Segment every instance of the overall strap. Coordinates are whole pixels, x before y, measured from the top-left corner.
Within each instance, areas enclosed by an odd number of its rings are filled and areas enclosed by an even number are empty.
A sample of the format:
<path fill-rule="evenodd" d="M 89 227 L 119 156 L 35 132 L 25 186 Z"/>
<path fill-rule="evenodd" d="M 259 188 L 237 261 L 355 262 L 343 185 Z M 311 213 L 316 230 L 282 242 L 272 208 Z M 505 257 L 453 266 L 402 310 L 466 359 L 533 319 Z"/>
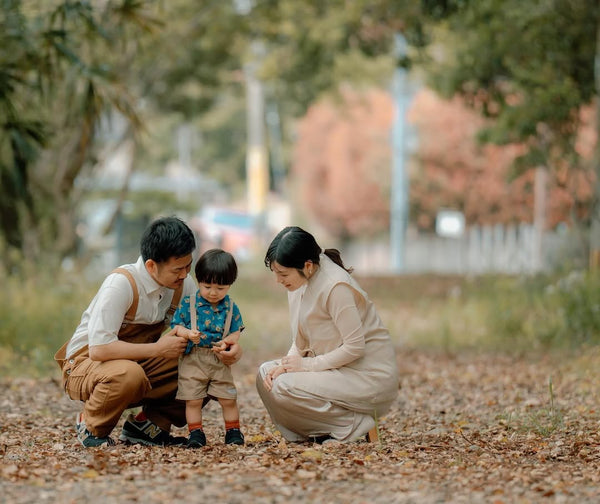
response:
<path fill-rule="evenodd" d="M 196 306 L 198 301 L 197 298 L 197 292 L 193 295 L 194 296 L 190 295 L 190 304 L 191 330 L 198 330 L 197 325 L 197 319 Z"/>
<path fill-rule="evenodd" d="M 230 301 L 230 305 L 225 324 L 224 328 L 223 337 L 224 339 L 229 333 L 232 319 L 233 309 L 233 303 L 234 302 Z"/>
<path fill-rule="evenodd" d="M 192 305 L 192 296 L 190 296 L 190 306 L 191 330 L 198 330 L 197 324 L 197 320 L 196 307 L 198 301 L 197 298 L 197 292 L 194 296 L 194 302 Z M 231 302 L 227 315 L 224 327 L 223 338 L 225 338 L 229 333 L 231 325 L 233 310 L 233 302 Z"/>
<path fill-rule="evenodd" d="M 172 319 L 173 315 L 178 307 L 182 296 L 184 284 L 183 284 L 175 290 L 171 302 L 171 304 L 166 314 L 165 320 L 165 324 L 168 325 Z M 191 295 L 190 297 L 190 303 L 191 301 Z"/>
<path fill-rule="evenodd" d="M 132 323 L 135 317 L 137 311 L 139 296 L 137 285 L 133 276 L 127 269 L 123 268 L 116 268 L 110 273 L 116 273 L 123 274 L 128 279 L 133 291 L 133 301 L 131 305 L 125 315 L 124 320 L 125 323 Z"/>

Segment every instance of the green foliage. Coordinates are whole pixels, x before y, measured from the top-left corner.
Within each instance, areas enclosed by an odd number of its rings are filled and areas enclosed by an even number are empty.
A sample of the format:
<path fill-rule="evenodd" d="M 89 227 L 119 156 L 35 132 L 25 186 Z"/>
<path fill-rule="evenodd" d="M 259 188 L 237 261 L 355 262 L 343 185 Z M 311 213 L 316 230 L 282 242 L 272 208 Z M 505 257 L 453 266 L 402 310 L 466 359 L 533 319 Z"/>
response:
<path fill-rule="evenodd" d="M 548 384 L 549 399 L 546 406 L 521 413 L 510 412 L 501 416 L 500 423 L 504 425 L 509 429 L 527 433 L 535 433 L 540 436 L 545 437 L 550 436 L 558 430 L 564 428 L 564 416 L 562 412 L 556 408 L 554 391 L 552 377 L 549 377 Z"/>
<path fill-rule="evenodd" d="M 63 278 L 59 281 L 50 276 L 33 278 L 25 281 L 13 277 L 5 278 L 0 298 L 0 375 L 4 376 L 13 374 L 20 375 L 39 376 L 46 375 L 58 369 L 53 360 L 54 353 L 73 333 L 82 313 L 93 294 L 92 286 L 82 286 L 78 281 L 81 277 Z"/>
<path fill-rule="evenodd" d="M 575 273 L 557 277 L 542 276 L 519 278 L 490 276 L 473 278 L 424 276 L 357 279 L 373 300 L 396 345 L 443 348 L 449 351 L 464 349 L 493 350 L 504 352 L 538 352 L 542 350 L 570 350 L 600 343 L 600 276 Z M 99 282 L 88 282 L 80 275 L 62 273 L 58 278 L 50 274 L 23 280 L 8 276 L 0 294 L 0 375 L 23 374 L 43 375 L 57 371 L 52 355 L 72 334 L 83 312 L 95 293 Z M 291 343 L 286 294 L 260 262 L 245 265 L 231 292 L 243 315 L 246 328 L 243 336 L 244 351 L 266 358 L 285 352 Z M 537 420 L 547 426 L 547 419 L 561 420 L 553 407 L 553 391 L 550 383 L 550 410 L 539 412 Z"/>
<path fill-rule="evenodd" d="M 579 128 L 578 112 L 581 107 L 591 104 L 596 94 L 594 75 L 594 60 L 596 56 L 596 35 L 600 21 L 600 9 L 594 0 L 538 0 L 526 3 L 516 1 L 481 0 L 476 2 L 428 2 L 429 10 L 445 29 L 439 32 L 434 45 L 443 55 L 428 66 L 428 79 L 433 86 L 448 96 L 459 94 L 467 98 L 474 107 L 495 120 L 481 136 L 482 140 L 500 143 L 524 143 L 530 151 L 523 160 L 522 168 L 545 164 L 551 167 L 565 156 L 577 161 L 573 147 L 573 139 Z M 444 42 L 449 50 L 442 49 L 439 44 Z"/>
<path fill-rule="evenodd" d="M 435 305 L 436 315 L 426 329 L 416 330 L 410 339 L 419 344 L 443 346 L 450 350 L 461 348 L 486 348 L 506 351 L 525 352 L 554 349 L 571 350 L 582 346 L 600 344 L 600 334 L 597 329 L 600 325 L 600 279 L 597 275 L 572 272 L 563 276 L 505 277 L 492 276 L 475 278 L 463 284 L 459 294 Z M 433 307 L 429 303 L 423 305 L 422 311 Z"/>
<path fill-rule="evenodd" d="M 140 126 L 131 97 L 124 88 L 121 71 L 134 51 L 119 51 L 127 40 L 148 29 L 151 19 L 144 10 L 146 6 L 139 2 L 104 2 L 101 7 L 89 2 L 55 1 L 45 3 L 43 7 L 30 0 L 7 0 L 0 3 L 0 180 L 0 231 L 8 247 L 18 251 L 32 263 L 39 262 L 43 256 L 48 268 L 58 265 L 62 257 L 76 248 L 73 211 L 75 179 L 90 159 L 97 125 L 102 113 L 109 109 L 117 110 L 135 126 Z M 12 271 L 18 263 L 7 264 Z"/>

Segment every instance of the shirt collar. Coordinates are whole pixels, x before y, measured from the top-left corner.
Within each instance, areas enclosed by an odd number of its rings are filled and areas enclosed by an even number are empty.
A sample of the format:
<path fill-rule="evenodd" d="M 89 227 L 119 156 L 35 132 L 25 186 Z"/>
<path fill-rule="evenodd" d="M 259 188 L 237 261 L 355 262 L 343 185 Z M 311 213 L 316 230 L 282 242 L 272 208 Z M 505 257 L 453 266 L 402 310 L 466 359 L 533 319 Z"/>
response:
<path fill-rule="evenodd" d="M 140 256 L 134 266 L 137 272 L 143 291 L 150 294 L 156 291 L 159 291 L 167 289 L 156 282 L 151 276 L 147 270 L 144 262 L 142 257 Z"/>
<path fill-rule="evenodd" d="M 219 311 L 228 310 L 230 305 L 230 299 L 228 293 L 217 305 L 216 310 Z M 212 307 L 211 303 L 201 296 L 199 294 L 197 298 L 198 300 L 198 304 L 201 306 L 207 306 Z"/>

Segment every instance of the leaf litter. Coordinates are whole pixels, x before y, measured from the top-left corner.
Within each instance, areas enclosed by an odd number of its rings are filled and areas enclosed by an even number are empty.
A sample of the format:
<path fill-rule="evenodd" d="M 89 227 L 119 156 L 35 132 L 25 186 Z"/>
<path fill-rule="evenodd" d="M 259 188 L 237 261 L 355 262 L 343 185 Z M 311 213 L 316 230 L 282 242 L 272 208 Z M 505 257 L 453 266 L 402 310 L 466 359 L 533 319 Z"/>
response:
<path fill-rule="evenodd" d="M 0 502 L 10 504 L 41 503 L 185 503 L 208 500 L 231 503 L 289 503 L 306 502 L 333 503 L 514 503 L 561 502 L 594 503 L 600 499 L 600 418 L 596 393 L 600 379 L 600 352 L 594 350 L 560 361 L 547 356 L 519 357 L 466 352 L 457 354 L 408 349 L 397 352 L 402 386 L 390 413 L 379 421 L 381 440 L 377 443 L 325 444 L 287 443 L 274 429 L 254 387 L 254 371 L 260 361 L 247 356 L 236 368 L 240 409 L 246 446 L 224 446 L 221 410 L 214 402 L 205 408 L 204 423 L 209 446 L 196 450 L 174 447 L 129 446 L 119 443 L 114 447 L 85 449 L 77 442 L 73 423 L 80 405 L 65 397 L 57 379 L 0 379 Z M 112 435 L 117 438 L 125 415 Z M 187 435 L 182 428 L 173 434 Z"/>

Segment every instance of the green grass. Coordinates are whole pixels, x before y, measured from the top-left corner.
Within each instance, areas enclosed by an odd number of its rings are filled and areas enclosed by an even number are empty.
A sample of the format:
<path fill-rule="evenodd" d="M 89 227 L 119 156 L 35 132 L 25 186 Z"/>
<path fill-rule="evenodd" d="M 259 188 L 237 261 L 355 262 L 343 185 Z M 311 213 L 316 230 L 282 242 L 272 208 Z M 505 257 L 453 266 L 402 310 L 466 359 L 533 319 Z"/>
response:
<path fill-rule="evenodd" d="M 470 349 L 509 352 L 537 352 L 549 349 L 570 349 L 599 344 L 600 340 L 600 277 L 591 274 L 571 273 L 566 275 L 525 277 L 486 276 L 471 278 L 456 276 L 414 275 L 390 277 L 361 277 L 357 278 L 375 304 L 396 345 L 451 351 Z M 82 277 L 64 276 L 54 278 L 37 277 L 22 281 L 12 277 L 5 278 L 0 300 L 0 376 L 19 375 L 42 376 L 58 371 L 52 359 L 54 353 L 72 333 L 100 282 L 81 282 Z M 286 292 L 266 269 L 257 264 L 243 266 L 230 294 L 241 308 L 246 328 L 242 339 L 245 352 L 267 359 L 284 353 L 291 344 Z"/>

